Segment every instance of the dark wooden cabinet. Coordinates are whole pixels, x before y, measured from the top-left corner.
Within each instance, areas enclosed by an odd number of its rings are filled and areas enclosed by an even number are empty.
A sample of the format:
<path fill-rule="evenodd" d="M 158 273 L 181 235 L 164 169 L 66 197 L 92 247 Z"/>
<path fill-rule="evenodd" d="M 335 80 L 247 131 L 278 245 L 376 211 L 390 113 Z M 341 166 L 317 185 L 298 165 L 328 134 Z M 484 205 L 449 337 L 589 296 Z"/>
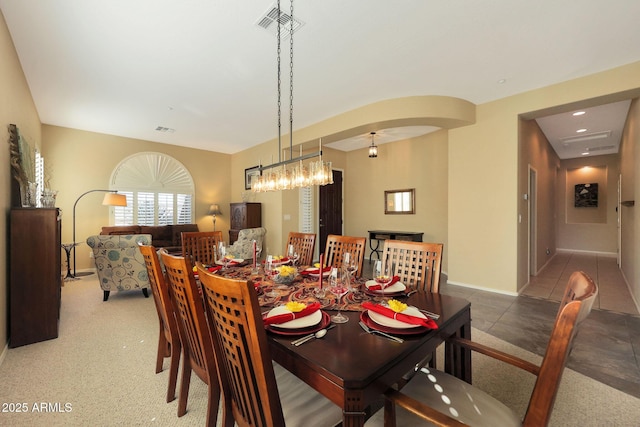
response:
<path fill-rule="evenodd" d="M 9 333 L 9 347 L 17 347 L 58 337 L 58 327 L 61 297 L 61 225 L 59 208 L 16 208 L 11 210 L 10 223 L 10 246 Z"/>
<path fill-rule="evenodd" d="M 254 228 L 262 226 L 261 217 L 261 203 L 248 203 L 245 202 L 241 203 L 230 203 L 230 220 L 229 243 L 231 244 L 237 240 L 239 231 L 246 228 Z"/>

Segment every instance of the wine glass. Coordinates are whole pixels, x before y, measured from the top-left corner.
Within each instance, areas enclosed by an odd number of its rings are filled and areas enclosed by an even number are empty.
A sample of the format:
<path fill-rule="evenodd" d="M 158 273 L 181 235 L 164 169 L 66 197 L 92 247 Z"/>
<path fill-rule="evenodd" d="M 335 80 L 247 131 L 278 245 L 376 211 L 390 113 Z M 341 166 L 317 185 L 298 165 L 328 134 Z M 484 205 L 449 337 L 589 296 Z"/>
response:
<path fill-rule="evenodd" d="M 230 259 L 229 257 L 230 253 L 230 249 L 228 245 L 224 242 L 221 241 L 219 244 L 219 252 L 223 266 L 223 270 L 227 270 L 228 268 L 229 263 Z"/>
<path fill-rule="evenodd" d="M 336 303 L 338 306 L 338 314 L 331 316 L 331 320 L 335 323 L 344 323 L 348 322 L 349 318 L 342 315 L 341 310 L 341 304 L 342 296 L 346 295 L 349 291 L 349 288 L 347 282 L 346 274 L 338 269 L 333 268 L 330 278 L 330 289 L 333 294 L 337 296 Z"/>
<path fill-rule="evenodd" d="M 352 256 L 348 251 L 344 255 L 343 266 L 348 273 L 349 277 L 349 282 L 350 288 L 353 281 L 354 276 L 358 269 L 358 265 L 356 257 Z"/>
<path fill-rule="evenodd" d="M 391 281 L 393 277 L 393 271 L 392 266 L 388 263 L 382 264 L 382 261 L 378 260 L 375 265 L 374 270 L 374 278 L 375 282 L 381 286 L 383 291 Z"/>
<path fill-rule="evenodd" d="M 274 270 L 273 263 L 273 256 L 271 255 L 267 255 L 265 262 L 264 270 L 266 279 L 272 279 L 273 274 Z M 275 291 L 275 286 L 272 286 L 271 290 L 264 295 L 270 298 L 275 298 L 279 296 L 279 293 Z"/>
<path fill-rule="evenodd" d="M 297 266 L 298 261 L 299 259 L 299 255 L 295 249 L 295 247 L 292 243 L 288 245 L 287 255 L 288 259 L 292 261 L 291 262 L 293 266 Z"/>

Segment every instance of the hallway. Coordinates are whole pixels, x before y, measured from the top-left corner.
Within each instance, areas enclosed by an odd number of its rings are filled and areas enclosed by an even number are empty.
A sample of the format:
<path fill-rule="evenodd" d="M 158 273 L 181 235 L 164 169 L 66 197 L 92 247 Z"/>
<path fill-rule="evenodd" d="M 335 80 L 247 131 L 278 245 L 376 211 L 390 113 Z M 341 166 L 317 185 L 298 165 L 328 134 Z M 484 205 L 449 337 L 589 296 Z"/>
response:
<path fill-rule="evenodd" d="M 563 291 L 569 277 L 573 271 L 582 270 L 593 278 L 599 286 L 599 294 L 593 308 L 615 312 L 639 315 L 638 310 L 631 297 L 630 292 L 616 263 L 616 257 L 570 252 L 558 252 L 539 274 L 531 277 L 529 285 L 522 291 L 521 295 L 557 301 L 561 300 Z"/>

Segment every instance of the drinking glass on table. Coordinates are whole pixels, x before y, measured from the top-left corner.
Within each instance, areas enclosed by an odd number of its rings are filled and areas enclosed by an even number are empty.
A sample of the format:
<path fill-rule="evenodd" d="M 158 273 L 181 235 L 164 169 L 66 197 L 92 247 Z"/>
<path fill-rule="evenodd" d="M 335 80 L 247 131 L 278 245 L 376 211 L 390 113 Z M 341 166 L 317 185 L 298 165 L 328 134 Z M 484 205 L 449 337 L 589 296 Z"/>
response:
<path fill-rule="evenodd" d="M 352 254 L 347 251 L 344 255 L 343 264 L 343 268 L 348 272 L 349 286 L 354 291 L 352 284 L 354 279 L 354 276 L 358 269 L 358 265 L 356 257 L 352 256 Z"/>
<path fill-rule="evenodd" d="M 227 270 L 230 260 L 230 249 L 228 245 L 224 242 L 221 241 L 219 244 L 219 256 L 221 257 L 221 261 L 223 265 L 223 270 Z"/>
<path fill-rule="evenodd" d="M 299 259 L 299 255 L 295 249 L 294 245 L 289 243 L 288 248 L 287 256 L 292 262 L 292 266 L 296 266 Z"/>
<path fill-rule="evenodd" d="M 338 306 L 338 314 L 331 316 L 331 320 L 335 323 L 344 323 L 348 322 L 349 318 L 342 315 L 341 310 L 342 297 L 349 292 L 347 277 L 346 273 L 338 269 L 334 268 L 331 273 L 330 278 L 330 291 L 337 297 L 336 302 Z"/>
<path fill-rule="evenodd" d="M 390 283 L 393 277 L 393 269 L 390 263 L 385 263 L 383 266 L 382 261 L 378 260 L 374 267 L 374 279 L 381 287 L 383 289 Z"/>
<path fill-rule="evenodd" d="M 271 280 L 273 276 L 274 271 L 273 262 L 273 255 L 267 255 L 264 268 L 265 278 Z M 272 286 L 271 290 L 264 295 L 270 298 L 274 298 L 279 296 L 279 293 L 275 291 L 275 286 Z"/>

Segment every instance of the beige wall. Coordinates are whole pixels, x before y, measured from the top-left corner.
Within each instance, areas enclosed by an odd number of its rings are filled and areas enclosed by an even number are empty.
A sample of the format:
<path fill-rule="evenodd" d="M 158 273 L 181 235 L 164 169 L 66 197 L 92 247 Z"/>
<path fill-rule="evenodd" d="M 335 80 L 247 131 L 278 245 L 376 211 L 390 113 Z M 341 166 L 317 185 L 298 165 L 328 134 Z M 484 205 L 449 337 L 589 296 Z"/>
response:
<path fill-rule="evenodd" d="M 640 173 L 636 172 L 640 169 L 640 101 L 636 98 L 631 105 L 628 117 L 623 134 L 620 150 L 620 169 L 622 178 L 621 201 L 636 201 L 633 207 L 621 206 L 621 223 L 623 232 L 621 242 L 621 267 L 636 303 L 636 306 L 640 307 L 640 268 L 638 256 L 640 252 L 640 204 Z"/>
<path fill-rule="evenodd" d="M 640 62 L 621 67 L 477 106 L 475 124 L 450 130 L 449 135 L 449 219 L 448 223 L 449 257 L 449 282 L 514 294 L 529 279 L 523 270 L 528 255 L 518 243 L 526 240 L 528 231 L 518 220 L 518 215 L 525 215 L 523 204 L 519 203 L 520 191 L 526 184 L 519 183 L 523 176 L 519 171 L 518 128 L 519 117 L 529 119 L 556 112 L 638 97 L 640 85 Z"/>
<path fill-rule="evenodd" d="M 559 249 L 584 251 L 615 254 L 617 250 L 617 216 L 616 212 L 617 196 L 617 183 L 619 172 L 619 155 L 605 155 L 591 157 L 562 160 L 558 177 L 557 198 L 557 230 L 558 234 L 557 243 Z M 575 185 L 582 183 L 599 183 L 598 207 L 590 208 L 575 208 L 574 203 L 574 193 Z"/>
<path fill-rule="evenodd" d="M 7 267 L 8 253 L 7 221 L 11 204 L 10 192 L 11 184 L 11 173 L 9 164 L 8 133 L 8 124 L 15 124 L 25 139 L 34 146 L 39 147 L 41 138 L 40 121 L 4 19 L 0 11 L 0 124 L 2 139 L 0 154 L 0 205 L 4 214 L 0 216 L 0 233 L 2 237 L 0 241 L 0 363 L 4 354 L 4 349 L 8 340 L 7 334 L 8 298 L 8 271 Z"/>
<path fill-rule="evenodd" d="M 62 242 L 72 242 L 73 204 L 82 193 L 94 189 L 109 189 L 109 181 L 112 173 L 121 161 L 133 154 L 141 152 L 157 152 L 171 156 L 184 165 L 192 176 L 195 186 L 195 220 L 202 231 L 213 230 L 212 218 L 207 214 L 210 203 L 218 203 L 222 209 L 223 215 L 217 217 L 216 230 L 223 230 L 223 235 L 228 236 L 229 222 L 229 204 L 231 200 L 230 184 L 231 168 L 230 155 L 151 142 L 60 127 L 42 125 L 43 153 L 46 163 L 54 170 L 51 182 L 51 187 L 59 190 L 56 205 L 62 209 Z M 76 248 L 77 270 L 93 268 L 89 247 L 84 243 L 88 236 L 99 233 L 102 226 L 109 225 L 109 208 L 101 205 L 103 193 L 91 193 L 82 198 L 76 206 L 76 241 L 83 243 Z"/>

